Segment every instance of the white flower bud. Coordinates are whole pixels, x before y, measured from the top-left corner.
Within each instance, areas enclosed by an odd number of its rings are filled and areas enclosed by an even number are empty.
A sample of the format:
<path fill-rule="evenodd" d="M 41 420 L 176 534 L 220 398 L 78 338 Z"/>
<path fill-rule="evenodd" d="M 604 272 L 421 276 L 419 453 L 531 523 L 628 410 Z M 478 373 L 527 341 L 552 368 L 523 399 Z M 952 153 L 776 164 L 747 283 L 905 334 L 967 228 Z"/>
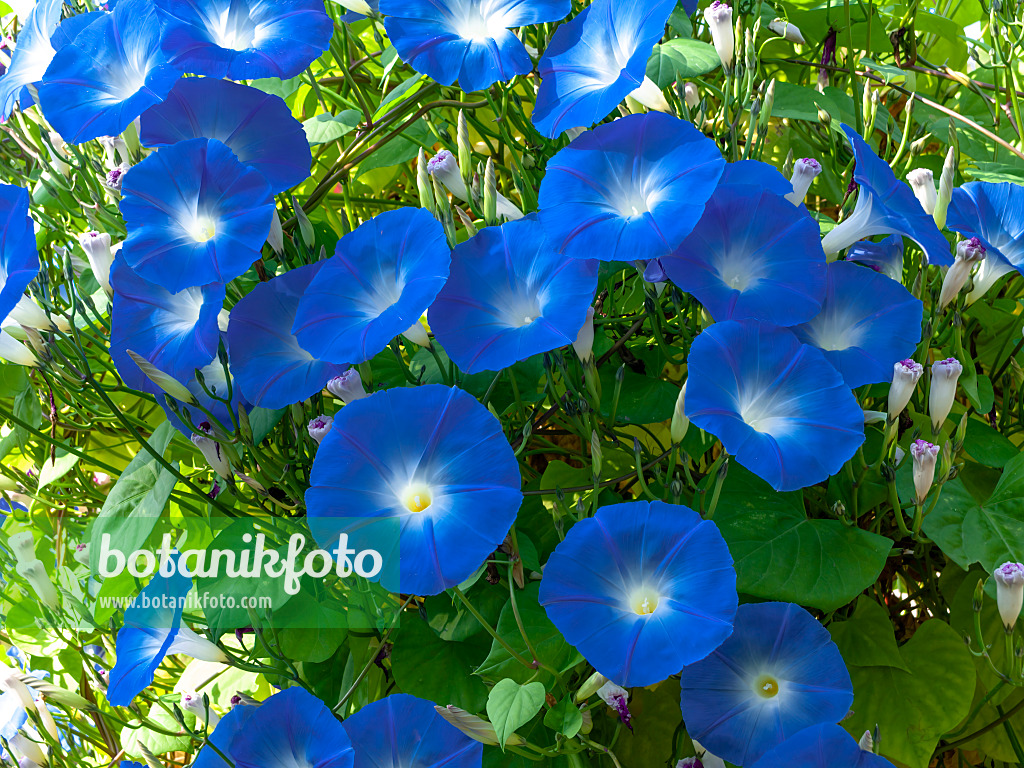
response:
<path fill-rule="evenodd" d="M 576 339 L 572 344 L 574 350 L 579 359 L 585 363 L 593 358 L 593 346 L 595 335 L 594 324 L 593 322 L 595 311 L 593 306 L 588 307 L 585 321 L 579 331 Z"/>
<path fill-rule="evenodd" d="M 314 417 L 308 424 L 308 430 L 309 434 L 319 445 L 323 440 L 329 433 L 333 424 L 333 417 L 326 415 Z"/>
<path fill-rule="evenodd" d="M 106 162 L 108 167 L 112 169 L 116 167 L 121 163 L 130 165 L 131 160 L 126 142 L 119 136 L 102 136 L 97 138 L 103 148 Z"/>
<path fill-rule="evenodd" d="M 284 236 L 283 229 L 279 214 L 276 207 L 271 222 L 271 227 L 267 239 L 268 243 L 276 254 L 281 255 L 284 251 Z"/>
<path fill-rule="evenodd" d="M 795 161 L 791 181 L 793 191 L 785 195 L 786 199 L 798 206 L 803 203 L 812 181 L 821 173 L 822 168 L 819 162 L 811 158 L 803 158 Z"/>
<path fill-rule="evenodd" d="M 371 16 L 373 13 L 372 8 L 363 0 L 332 0 L 337 4 L 350 11 L 366 16 Z"/>
<path fill-rule="evenodd" d="M 937 193 L 934 181 L 934 176 L 931 170 L 923 168 L 919 168 L 908 172 L 906 178 L 916 196 L 926 213 L 930 215 L 934 214 L 937 198 Z"/>
<path fill-rule="evenodd" d="M 790 22 L 780 18 L 777 18 L 768 24 L 768 28 L 773 32 L 791 42 L 802 44 L 807 44 L 799 28 Z"/>
<path fill-rule="evenodd" d="M 44 701 L 41 698 L 35 710 L 44 729 L 54 742 L 60 742 L 60 735 L 54 718 L 51 712 L 46 706 Z"/>
<path fill-rule="evenodd" d="M 685 381 L 678 394 L 670 424 L 670 435 L 673 442 L 678 443 L 684 438 L 690 425 L 690 421 L 685 414 L 685 405 L 686 383 Z"/>
<path fill-rule="evenodd" d="M 123 163 L 110 171 L 105 177 L 104 182 L 105 186 L 114 191 L 120 193 L 122 188 L 124 175 L 129 171 L 131 166 Z"/>
<path fill-rule="evenodd" d="M 206 430 L 206 433 L 192 433 L 191 440 L 194 445 L 200 449 L 212 469 L 221 477 L 226 479 L 232 477 L 232 472 L 230 464 L 219 443 L 210 437 L 212 430 Z M 203 429 L 202 424 L 199 429 Z"/>
<path fill-rule="evenodd" d="M 97 281 L 106 293 L 112 294 L 109 276 L 114 256 L 111 246 L 111 238 L 109 234 L 92 231 L 78 236 L 79 243 L 86 254 L 92 271 Z"/>
<path fill-rule="evenodd" d="M 735 45 L 732 8 L 719 0 L 715 0 L 704 12 L 704 17 L 710 29 L 714 46 L 721 60 L 724 70 L 731 71 L 734 61 L 734 51 Z"/>
<path fill-rule="evenodd" d="M 699 90 L 695 84 L 691 82 L 686 82 L 683 87 L 684 99 L 687 106 L 691 108 L 696 108 L 700 102 Z"/>
<path fill-rule="evenodd" d="M 864 410 L 864 421 L 865 425 L 885 422 L 887 418 L 887 414 L 886 412 L 870 410 Z"/>
<path fill-rule="evenodd" d="M 906 453 L 902 448 L 897 445 L 894 452 L 894 460 L 897 465 L 901 464 L 905 457 Z"/>
<path fill-rule="evenodd" d="M 858 745 L 863 751 L 870 752 L 874 752 L 874 741 L 870 730 L 866 730 L 859 740 Z"/>
<path fill-rule="evenodd" d="M 5 331 L 0 331 L 0 358 L 8 362 L 33 368 L 41 366 L 38 358 L 32 350 L 24 344 L 14 338 Z"/>
<path fill-rule="evenodd" d="M 953 265 L 947 270 L 943 280 L 939 300 L 939 306 L 940 310 L 950 303 L 959 293 L 966 283 L 975 265 L 985 258 L 986 248 L 976 236 L 967 240 L 963 240 L 958 243 L 956 257 Z"/>
<path fill-rule="evenodd" d="M 929 412 L 934 432 L 938 432 L 941 428 L 952 407 L 955 397 L 957 382 L 963 370 L 961 363 L 953 357 L 933 363 L 931 367 L 931 385 L 929 403 Z"/>
<path fill-rule="evenodd" d="M 90 545 L 87 543 L 80 543 L 74 548 L 73 556 L 76 562 L 88 566 L 90 563 Z"/>
<path fill-rule="evenodd" d="M 608 680 L 605 676 L 600 673 L 595 671 L 581 686 L 577 692 L 575 697 L 577 702 L 584 701 L 594 694 L 606 684 Z"/>
<path fill-rule="evenodd" d="M 26 759 L 36 766 L 45 767 L 47 763 L 46 756 L 39 744 L 24 733 L 18 731 L 9 741 L 11 749 L 19 758 L 19 765 Z"/>
<path fill-rule="evenodd" d="M 469 201 L 470 194 L 462 177 L 461 169 L 455 156 L 449 150 L 440 150 L 427 164 L 427 170 L 430 175 L 436 177 L 455 198 L 464 201 Z M 507 198 L 499 193 L 495 193 L 496 197 L 496 216 L 503 216 L 509 220 L 516 220 L 523 217 L 522 211 Z"/>
<path fill-rule="evenodd" d="M 999 566 L 993 574 L 996 582 L 997 592 L 997 604 L 1000 616 L 1007 631 L 1012 631 L 1024 605 L 1024 565 L 1014 562 L 1006 562 Z"/>
<path fill-rule="evenodd" d="M 356 368 L 349 368 L 345 372 L 329 381 L 326 386 L 327 390 L 345 404 L 350 403 L 368 396 L 362 382 L 360 374 Z"/>
<path fill-rule="evenodd" d="M 941 175 L 940 182 L 933 215 L 936 224 L 941 231 L 945 226 L 947 212 L 951 197 L 957 164 L 954 148 L 950 147 L 945 158 Z"/>
<path fill-rule="evenodd" d="M 192 691 L 181 692 L 180 705 L 183 710 L 188 711 L 192 713 L 203 722 L 207 724 L 209 730 L 213 730 L 220 721 L 220 717 L 212 708 L 208 708 L 204 700 L 204 696 L 198 692 Z"/>
<path fill-rule="evenodd" d="M 182 625 L 179 629 L 167 651 L 168 654 L 182 653 L 202 661 L 225 663 L 229 660 L 226 654 L 214 643 L 198 634 L 187 626 Z"/>
<path fill-rule="evenodd" d="M 910 401 L 918 381 L 923 373 L 923 366 L 909 358 L 894 364 L 894 374 L 888 397 L 888 413 L 889 419 L 896 419 Z"/>
<path fill-rule="evenodd" d="M 27 711 L 36 711 L 34 695 L 27 685 L 21 679 L 17 669 L 5 667 L 0 667 L 0 690 L 15 692 L 21 702 L 23 708 Z"/>
<path fill-rule="evenodd" d="M 917 503 L 921 504 L 927 495 L 933 483 L 936 464 L 939 451 L 938 446 L 919 439 L 911 444 L 910 451 L 913 461 L 913 477 Z"/>
<path fill-rule="evenodd" d="M 66 319 L 61 317 L 48 317 L 44 311 L 27 295 L 22 295 L 15 307 L 8 316 L 9 321 L 24 327 L 30 328 L 40 331 L 51 331 L 57 328 L 66 332 L 70 330 L 70 325 Z"/>
<path fill-rule="evenodd" d="M 15 555 L 16 559 L 19 564 L 27 564 L 37 560 L 34 549 L 35 543 L 32 533 L 28 531 L 23 531 L 9 537 L 8 543 Z"/>

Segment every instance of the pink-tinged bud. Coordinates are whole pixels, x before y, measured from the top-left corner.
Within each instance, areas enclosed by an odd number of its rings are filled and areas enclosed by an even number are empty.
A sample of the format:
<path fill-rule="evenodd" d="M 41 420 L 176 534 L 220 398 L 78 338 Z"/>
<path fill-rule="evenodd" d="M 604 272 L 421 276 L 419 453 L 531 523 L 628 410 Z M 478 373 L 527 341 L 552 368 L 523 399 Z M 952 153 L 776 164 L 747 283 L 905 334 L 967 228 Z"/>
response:
<path fill-rule="evenodd" d="M 88 543 L 79 543 L 74 549 L 73 556 L 76 562 L 88 566 L 90 563 L 90 547 Z"/>
<path fill-rule="evenodd" d="M 460 200 L 469 201 L 469 194 L 457 160 L 454 154 L 447 150 L 441 150 L 430 159 L 427 164 L 427 170 L 430 175 L 436 177 L 448 190 L 453 195 Z"/>
<path fill-rule="evenodd" d="M 690 757 L 679 760 L 676 765 L 676 768 L 704 768 L 702 761 L 697 757 Z"/>
<path fill-rule="evenodd" d="M 781 18 L 778 18 L 769 23 L 768 27 L 771 31 L 789 41 L 800 44 L 807 44 L 799 28 L 795 25 Z"/>
<path fill-rule="evenodd" d="M 210 730 L 216 727 L 220 720 L 220 716 L 208 706 L 202 694 L 194 691 L 187 691 L 181 693 L 180 703 L 181 709 L 192 713 L 203 722 L 205 722 Z"/>
<path fill-rule="evenodd" d="M 685 104 L 692 109 L 697 107 L 700 102 L 699 90 L 695 84 L 691 82 L 686 82 L 683 87 Z"/>
<path fill-rule="evenodd" d="M 594 307 L 588 307 L 585 321 L 572 345 L 579 359 L 584 363 L 593 358 L 593 346 L 595 335 L 594 325 L 593 321 L 595 312 Z"/>
<path fill-rule="evenodd" d="M 243 692 L 236 692 L 236 694 L 231 697 L 231 703 L 232 707 L 239 706 L 259 706 L 261 702 L 248 694 Z"/>
<path fill-rule="evenodd" d="M 704 12 L 704 17 L 710 29 L 713 44 L 721 60 L 724 70 L 731 71 L 734 61 L 734 54 L 735 42 L 733 24 L 733 12 L 731 7 L 719 0 L 715 0 Z"/>
<path fill-rule="evenodd" d="M 1024 605 L 1024 564 L 1013 562 L 1006 562 L 999 566 L 993 574 L 996 582 L 997 592 L 997 604 L 1000 616 L 1007 631 L 1012 631 Z"/>
<path fill-rule="evenodd" d="M 957 245 L 956 257 L 954 263 L 947 271 L 942 284 L 939 301 L 939 309 L 943 308 L 957 296 L 966 283 L 975 265 L 985 258 L 986 248 L 976 236 L 967 240 L 960 241 Z"/>
<path fill-rule="evenodd" d="M 896 419 L 910 401 L 917 384 L 923 373 L 923 366 L 909 358 L 894 364 L 894 374 L 888 397 L 888 416 L 890 420 Z"/>
<path fill-rule="evenodd" d="M 859 740 L 857 745 L 864 751 L 874 753 L 874 740 L 870 730 L 866 730 Z"/>
<path fill-rule="evenodd" d="M 906 178 L 916 196 L 926 213 L 933 216 L 937 200 L 937 192 L 932 171 L 924 168 L 919 168 L 908 172 Z"/>
<path fill-rule="evenodd" d="M 913 475 L 917 504 L 922 503 L 927 495 L 933 483 L 939 447 L 920 439 L 911 444 L 910 451 L 913 461 Z"/>
<path fill-rule="evenodd" d="M 329 433 L 334 421 L 333 417 L 326 415 L 314 417 L 308 424 L 308 430 L 309 434 L 319 445 L 323 440 Z"/>
<path fill-rule="evenodd" d="M 368 396 L 361 379 L 359 372 L 354 368 L 350 368 L 339 376 L 331 379 L 326 386 L 327 390 L 345 404 L 350 403 Z"/>
<path fill-rule="evenodd" d="M 104 180 L 105 185 L 110 189 L 116 192 L 120 193 L 122 186 L 124 176 L 130 168 L 127 164 L 122 164 L 111 170 L 106 176 Z"/>
<path fill-rule="evenodd" d="M 201 451 L 212 469 L 220 476 L 226 479 L 232 477 L 232 472 L 230 464 L 219 443 L 210 437 L 212 430 L 205 423 L 198 426 L 204 432 L 192 434 L 191 440 Z"/>
<path fill-rule="evenodd" d="M 819 162 L 811 158 L 803 158 L 797 160 L 794 165 L 791 181 L 793 191 L 784 196 L 795 205 L 800 205 L 804 200 L 812 182 L 821 173 L 822 168 Z"/>
<path fill-rule="evenodd" d="M 111 238 L 109 234 L 92 231 L 78 236 L 78 242 L 88 258 L 90 267 L 96 279 L 105 292 L 112 294 L 109 276 L 114 255 L 111 248 Z"/>
<path fill-rule="evenodd" d="M 929 402 L 929 413 L 932 423 L 933 431 L 937 433 L 941 428 L 951 409 L 955 398 L 957 383 L 963 369 L 962 364 L 953 357 L 933 363 L 931 367 L 931 386 Z"/>
<path fill-rule="evenodd" d="M 609 706 L 616 710 L 622 724 L 626 725 L 630 731 L 634 731 L 631 722 L 632 716 L 629 710 L 627 702 L 630 694 L 625 689 L 609 681 L 602 686 L 597 692 L 598 696 Z"/>

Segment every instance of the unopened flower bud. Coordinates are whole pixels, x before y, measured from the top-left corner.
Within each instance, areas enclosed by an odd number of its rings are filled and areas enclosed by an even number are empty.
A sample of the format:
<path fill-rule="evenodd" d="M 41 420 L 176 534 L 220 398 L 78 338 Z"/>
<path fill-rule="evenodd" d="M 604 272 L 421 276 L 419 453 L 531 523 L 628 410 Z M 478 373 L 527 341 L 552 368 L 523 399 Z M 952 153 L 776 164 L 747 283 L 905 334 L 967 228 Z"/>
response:
<path fill-rule="evenodd" d="M 670 435 L 673 442 L 678 443 L 684 438 L 689 428 L 690 422 L 685 413 L 685 405 L 686 383 L 685 381 L 678 394 L 670 424 Z"/>
<path fill-rule="evenodd" d="M 8 740 L 12 751 L 19 757 L 19 766 L 25 759 L 36 766 L 43 767 L 47 765 L 47 759 L 45 754 L 39 744 L 23 732 L 17 732 Z"/>
<path fill-rule="evenodd" d="M 363 384 L 358 369 L 350 368 L 340 375 L 331 379 L 326 386 L 327 390 L 345 404 L 350 403 L 368 396 Z"/>
<path fill-rule="evenodd" d="M 968 240 L 963 240 L 958 243 L 956 257 L 953 265 L 946 271 L 941 288 L 939 300 L 939 309 L 945 308 L 959 293 L 966 283 L 975 265 L 985 258 L 986 248 L 977 237 L 973 237 Z"/>
<path fill-rule="evenodd" d="M 911 359 L 907 359 L 895 363 L 893 378 L 888 397 L 888 416 L 890 420 L 896 419 L 910 401 L 918 381 L 923 373 L 923 366 Z"/>
<path fill-rule="evenodd" d="M 864 751 L 869 752 L 873 752 L 874 748 L 874 740 L 870 730 L 866 730 L 859 740 L 857 745 Z"/>
<path fill-rule="evenodd" d="M 333 424 L 333 417 L 326 415 L 322 415 L 314 418 L 308 424 L 308 430 L 309 434 L 318 444 L 322 443 L 324 439 L 329 433 Z"/>
<path fill-rule="evenodd" d="M 35 543 L 32 533 L 28 531 L 23 531 L 9 537 L 8 544 L 14 553 L 18 564 L 25 564 L 33 562 L 37 559 L 35 553 Z"/>
<path fill-rule="evenodd" d="M 605 676 L 600 673 L 595 671 L 581 686 L 576 695 L 576 701 L 580 702 L 584 701 L 594 694 L 606 684 L 608 680 Z"/>
<path fill-rule="evenodd" d="M 625 725 L 632 731 L 633 729 L 631 723 L 632 716 L 628 707 L 628 703 L 629 693 L 623 688 L 610 681 L 602 686 L 597 692 L 598 696 L 618 713 L 621 723 Z"/>
<path fill-rule="evenodd" d="M 652 79 L 645 76 L 640 86 L 630 93 L 628 96 L 640 104 L 652 110 L 669 113 L 671 112 L 671 107 L 665 97 L 663 92 Z"/>
<path fill-rule="evenodd" d="M 198 427 L 204 432 L 192 434 L 191 439 L 194 445 L 200 449 L 212 469 L 220 476 L 226 479 L 232 477 L 232 472 L 230 464 L 219 442 L 210 437 L 212 430 L 205 422 Z"/>
<path fill-rule="evenodd" d="M 182 710 L 190 712 L 202 721 L 205 722 L 210 730 L 216 727 L 220 720 L 220 716 L 209 706 L 209 698 L 194 691 L 181 692 L 180 705 Z"/>
<path fill-rule="evenodd" d="M 711 31 L 713 44 L 726 71 L 730 71 L 734 63 L 735 35 L 733 27 L 733 15 L 732 8 L 719 0 L 715 0 L 704 12 L 704 17 Z"/>
<path fill-rule="evenodd" d="M 937 458 L 939 451 L 938 446 L 919 439 L 911 443 L 910 452 L 913 459 L 913 477 L 917 503 L 921 504 L 927 495 L 933 483 Z"/>
<path fill-rule="evenodd" d="M 950 147 L 945 158 L 941 175 L 933 216 L 936 224 L 941 231 L 945 226 L 947 212 L 951 197 L 957 166 L 957 160 L 954 148 Z"/>
<path fill-rule="evenodd" d="M 74 549 L 73 556 L 75 561 L 83 565 L 90 565 L 90 547 L 88 543 L 79 543 Z"/>
<path fill-rule="evenodd" d="M 962 364 L 953 357 L 933 363 L 931 367 L 931 385 L 929 403 L 929 413 L 932 423 L 933 431 L 937 433 L 941 428 L 951 410 L 955 397 L 957 382 L 963 370 Z"/>
<path fill-rule="evenodd" d="M 108 294 L 112 293 L 109 277 L 110 271 L 114 256 L 111 247 L 111 238 L 109 234 L 93 231 L 78 235 L 78 242 L 88 258 L 90 267 L 98 283 Z"/>
<path fill-rule="evenodd" d="M 284 251 L 284 236 L 283 229 L 278 210 L 275 208 L 273 216 L 271 220 L 271 227 L 266 240 L 276 255 L 282 255 Z"/>
<path fill-rule="evenodd" d="M 120 193 L 122 188 L 124 175 L 130 170 L 130 166 L 123 163 L 114 168 L 107 173 L 104 179 L 104 184 L 110 189 L 116 192 Z"/>
<path fill-rule="evenodd" d="M 695 84 L 691 82 L 686 82 L 683 87 L 684 99 L 686 105 L 692 109 L 697 107 L 700 102 L 699 90 Z"/>
<path fill-rule="evenodd" d="M 1000 616 L 1007 631 L 1012 631 L 1024 605 L 1024 565 L 1014 562 L 1006 562 L 999 566 L 993 574 L 996 582 L 997 592 L 997 604 Z"/>
<path fill-rule="evenodd" d="M 0 331 L 0 358 L 8 362 L 28 367 L 35 368 L 40 366 L 40 361 L 36 354 L 26 345 L 11 336 L 5 331 Z"/>
<path fill-rule="evenodd" d="M 27 711 L 36 711 L 36 708 L 34 696 L 28 686 L 22 680 L 17 669 L 5 667 L 0 667 L 0 690 L 7 691 L 13 691 L 19 699 L 23 708 Z"/>
<path fill-rule="evenodd" d="M 586 318 L 578 333 L 576 340 L 572 344 L 574 350 L 579 359 L 585 363 L 593 358 L 593 345 L 595 336 L 594 323 L 593 323 L 595 311 L 593 306 L 587 308 Z"/>
<path fill-rule="evenodd" d="M 768 28 L 773 32 L 791 42 L 802 44 L 807 44 L 799 28 L 790 22 L 780 18 L 777 18 L 768 24 Z"/>
<path fill-rule="evenodd" d="M 49 737 L 55 742 L 60 742 L 60 735 L 55 721 L 53 715 L 41 698 L 36 707 L 36 712 L 42 726 Z"/>
<path fill-rule="evenodd" d="M 452 705 L 445 707 L 435 705 L 435 709 L 441 717 L 471 738 L 486 745 L 493 746 L 498 746 L 497 735 L 491 723 Z M 522 746 L 527 741 L 516 733 L 512 733 L 506 739 L 505 746 Z"/>
<path fill-rule="evenodd" d="M 935 185 L 933 172 L 925 168 L 918 168 L 908 173 L 906 178 L 916 196 L 926 213 L 930 215 L 934 214 L 937 198 L 937 193 Z"/>
<path fill-rule="evenodd" d="M 435 207 L 435 203 L 431 181 L 428 169 L 428 164 L 424 150 L 421 148 L 418 153 L 417 164 L 417 174 L 416 178 L 420 207 L 432 212 Z"/>
<path fill-rule="evenodd" d="M 53 610 L 57 609 L 59 602 L 57 591 L 50 580 L 43 564 L 39 559 L 26 563 L 20 563 L 16 566 L 16 570 L 29 584 L 42 604 Z"/>
<path fill-rule="evenodd" d="M 822 168 L 819 162 L 811 158 L 801 158 L 794 163 L 793 174 L 791 180 L 793 191 L 785 195 L 786 199 L 795 205 L 800 205 L 804 200 L 812 182 L 821 173 Z"/>

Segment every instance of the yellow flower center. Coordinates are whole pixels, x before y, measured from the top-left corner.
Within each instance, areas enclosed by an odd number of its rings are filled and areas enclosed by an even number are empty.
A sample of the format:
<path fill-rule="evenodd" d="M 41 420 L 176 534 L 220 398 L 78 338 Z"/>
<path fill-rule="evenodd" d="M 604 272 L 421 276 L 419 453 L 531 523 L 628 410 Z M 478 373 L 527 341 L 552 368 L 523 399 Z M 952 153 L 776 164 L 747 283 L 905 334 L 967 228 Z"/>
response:
<path fill-rule="evenodd" d="M 428 487 L 422 484 L 414 484 L 407 488 L 403 496 L 403 503 L 410 512 L 417 513 L 424 511 L 431 505 L 432 501 L 430 490 Z"/>
<path fill-rule="evenodd" d="M 641 589 L 636 592 L 630 602 L 633 610 L 638 616 L 647 616 L 653 614 L 657 609 L 659 602 L 659 595 L 651 589 Z"/>
<path fill-rule="evenodd" d="M 779 683 L 774 677 L 767 675 L 763 675 L 758 680 L 756 684 L 755 689 L 759 695 L 766 699 L 774 698 L 779 692 L 780 688 Z"/>
<path fill-rule="evenodd" d="M 192 233 L 193 239 L 198 243 L 205 243 L 212 239 L 216 236 L 216 224 L 212 219 L 206 218 L 200 218 L 195 224 Z"/>

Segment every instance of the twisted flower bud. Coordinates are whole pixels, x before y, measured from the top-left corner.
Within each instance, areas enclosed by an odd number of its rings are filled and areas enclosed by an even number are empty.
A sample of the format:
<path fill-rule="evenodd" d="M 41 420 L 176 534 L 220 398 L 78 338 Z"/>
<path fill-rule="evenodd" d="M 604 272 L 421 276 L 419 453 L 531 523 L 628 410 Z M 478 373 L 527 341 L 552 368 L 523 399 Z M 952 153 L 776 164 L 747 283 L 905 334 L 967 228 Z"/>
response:
<path fill-rule="evenodd" d="M 919 439 L 912 442 L 910 450 L 913 461 L 913 477 L 917 503 L 921 504 L 927 495 L 934 481 L 935 468 L 939 451 L 938 446 Z"/>
<path fill-rule="evenodd" d="M 721 60 L 723 68 L 728 72 L 733 68 L 735 53 L 735 39 L 733 25 L 733 15 L 732 8 L 719 0 L 715 0 L 704 12 L 704 17 L 710 29 L 713 44 Z"/>

